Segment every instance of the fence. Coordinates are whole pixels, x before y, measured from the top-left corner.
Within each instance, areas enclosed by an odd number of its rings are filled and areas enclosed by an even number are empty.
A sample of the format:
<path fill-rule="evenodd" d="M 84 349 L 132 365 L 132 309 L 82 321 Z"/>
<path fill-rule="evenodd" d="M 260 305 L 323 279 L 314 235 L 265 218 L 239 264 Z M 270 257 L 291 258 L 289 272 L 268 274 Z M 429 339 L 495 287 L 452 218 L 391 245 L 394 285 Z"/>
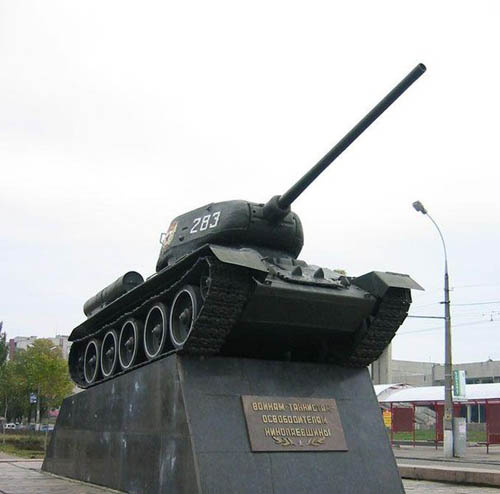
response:
<path fill-rule="evenodd" d="M 417 442 L 434 443 L 436 450 L 443 440 L 443 416 L 444 406 L 442 402 L 408 403 L 390 402 L 391 419 L 387 421 L 391 442 L 403 440 L 412 442 L 414 447 Z M 471 429 L 468 433 L 468 440 L 486 445 L 489 454 L 489 445 L 500 444 L 500 404 L 498 400 L 493 401 L 486 400 L 482 401 L 470 401 L 458 403 L 454 403 L 454 416 L 458 418 L 461 414 L 461 406 L 468 404 L 485 404 L 485 429 L 480 430 L 475 424 L 471 424 Z M 417 429 L 416 424 L 417 420 L 416 409 L 423 407 L 434 411 L 434 419 L 430 421 L 428 416 L 422 428 Z"/>

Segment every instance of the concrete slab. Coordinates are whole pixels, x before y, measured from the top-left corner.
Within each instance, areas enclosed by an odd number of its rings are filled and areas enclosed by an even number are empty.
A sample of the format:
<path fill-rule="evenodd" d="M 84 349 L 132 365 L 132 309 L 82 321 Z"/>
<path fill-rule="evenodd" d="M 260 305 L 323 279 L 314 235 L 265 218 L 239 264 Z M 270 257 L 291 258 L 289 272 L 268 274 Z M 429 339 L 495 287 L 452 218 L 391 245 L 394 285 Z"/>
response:
<path fill-rule="evenodd" d="M 442 483 L 428 481 L 424 481 L 404 479 L 403 482 L 406 494 L 484 494 L 498 494 L 498 489 L 493 487 L 476 486 L 466 485 L 461 486 L 456 484 Z"/>
<path fill-rule="evenodd" d="M 456 484 L 500 487 L 500 451 L 496 450 L 490 454 L 486 454 L 486 449 L 478 447 L 469 447 L 464 458 L 445 458 L 442 449 L 431 448 L 424 446 L 415 447 L 404 447 L 394 448 L 394 452 L 402 478 L 453 483 Z"/>
<path fill-rule="evenodd" d="M 427 466 L 398 463 L 398 467 L 402 478 L 453 483 L 458 484 L 465 484 L 489 486 L 496 487 L 500 487 L 500 472 L 494 470 L 460 467 L 454 467 L 449 465 L 439 466 Z"/>

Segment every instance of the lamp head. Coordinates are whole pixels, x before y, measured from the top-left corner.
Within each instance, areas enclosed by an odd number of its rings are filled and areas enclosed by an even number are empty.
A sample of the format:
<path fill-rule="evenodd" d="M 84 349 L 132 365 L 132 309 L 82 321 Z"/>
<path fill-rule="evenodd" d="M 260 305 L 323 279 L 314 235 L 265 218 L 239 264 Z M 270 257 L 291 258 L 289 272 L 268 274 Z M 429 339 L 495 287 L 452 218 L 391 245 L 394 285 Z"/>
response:
<path fill-rule="evenodd" d="M 415 201 L 412 205 L 417 212 L 420 212 L 425 215 L 426 213 L 427 215 L 427 211 L 426 209 L 420 201 Z"/>

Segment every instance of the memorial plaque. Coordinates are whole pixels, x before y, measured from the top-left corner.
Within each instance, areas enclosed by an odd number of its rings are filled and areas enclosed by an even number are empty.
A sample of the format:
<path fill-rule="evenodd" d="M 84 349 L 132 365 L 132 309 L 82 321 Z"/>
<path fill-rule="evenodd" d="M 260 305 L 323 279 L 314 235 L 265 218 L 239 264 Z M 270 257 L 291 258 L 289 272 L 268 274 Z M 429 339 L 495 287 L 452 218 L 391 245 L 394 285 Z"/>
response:
<path fill-rule="evenodd" d="M 304 398 L 299 397 L 253 396 L 245 395 L 241 397 L 252 452 L 293 451 L 348 451 L 335 399 Z"/>

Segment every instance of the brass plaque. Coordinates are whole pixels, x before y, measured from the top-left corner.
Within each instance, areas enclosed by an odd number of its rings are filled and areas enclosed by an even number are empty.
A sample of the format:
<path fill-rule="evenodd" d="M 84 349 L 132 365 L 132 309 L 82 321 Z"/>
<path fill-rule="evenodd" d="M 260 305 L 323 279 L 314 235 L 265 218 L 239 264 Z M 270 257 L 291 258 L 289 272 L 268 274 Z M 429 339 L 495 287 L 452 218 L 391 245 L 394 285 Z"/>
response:
<path fill-rule="evenodd" d="M 348 451 L 335 399 L 328 399 L 293 397 L 259 396 L 244 395 L 242 399 L 244 413 L 252 451 L 256 452 L 291 451 Z"/>

